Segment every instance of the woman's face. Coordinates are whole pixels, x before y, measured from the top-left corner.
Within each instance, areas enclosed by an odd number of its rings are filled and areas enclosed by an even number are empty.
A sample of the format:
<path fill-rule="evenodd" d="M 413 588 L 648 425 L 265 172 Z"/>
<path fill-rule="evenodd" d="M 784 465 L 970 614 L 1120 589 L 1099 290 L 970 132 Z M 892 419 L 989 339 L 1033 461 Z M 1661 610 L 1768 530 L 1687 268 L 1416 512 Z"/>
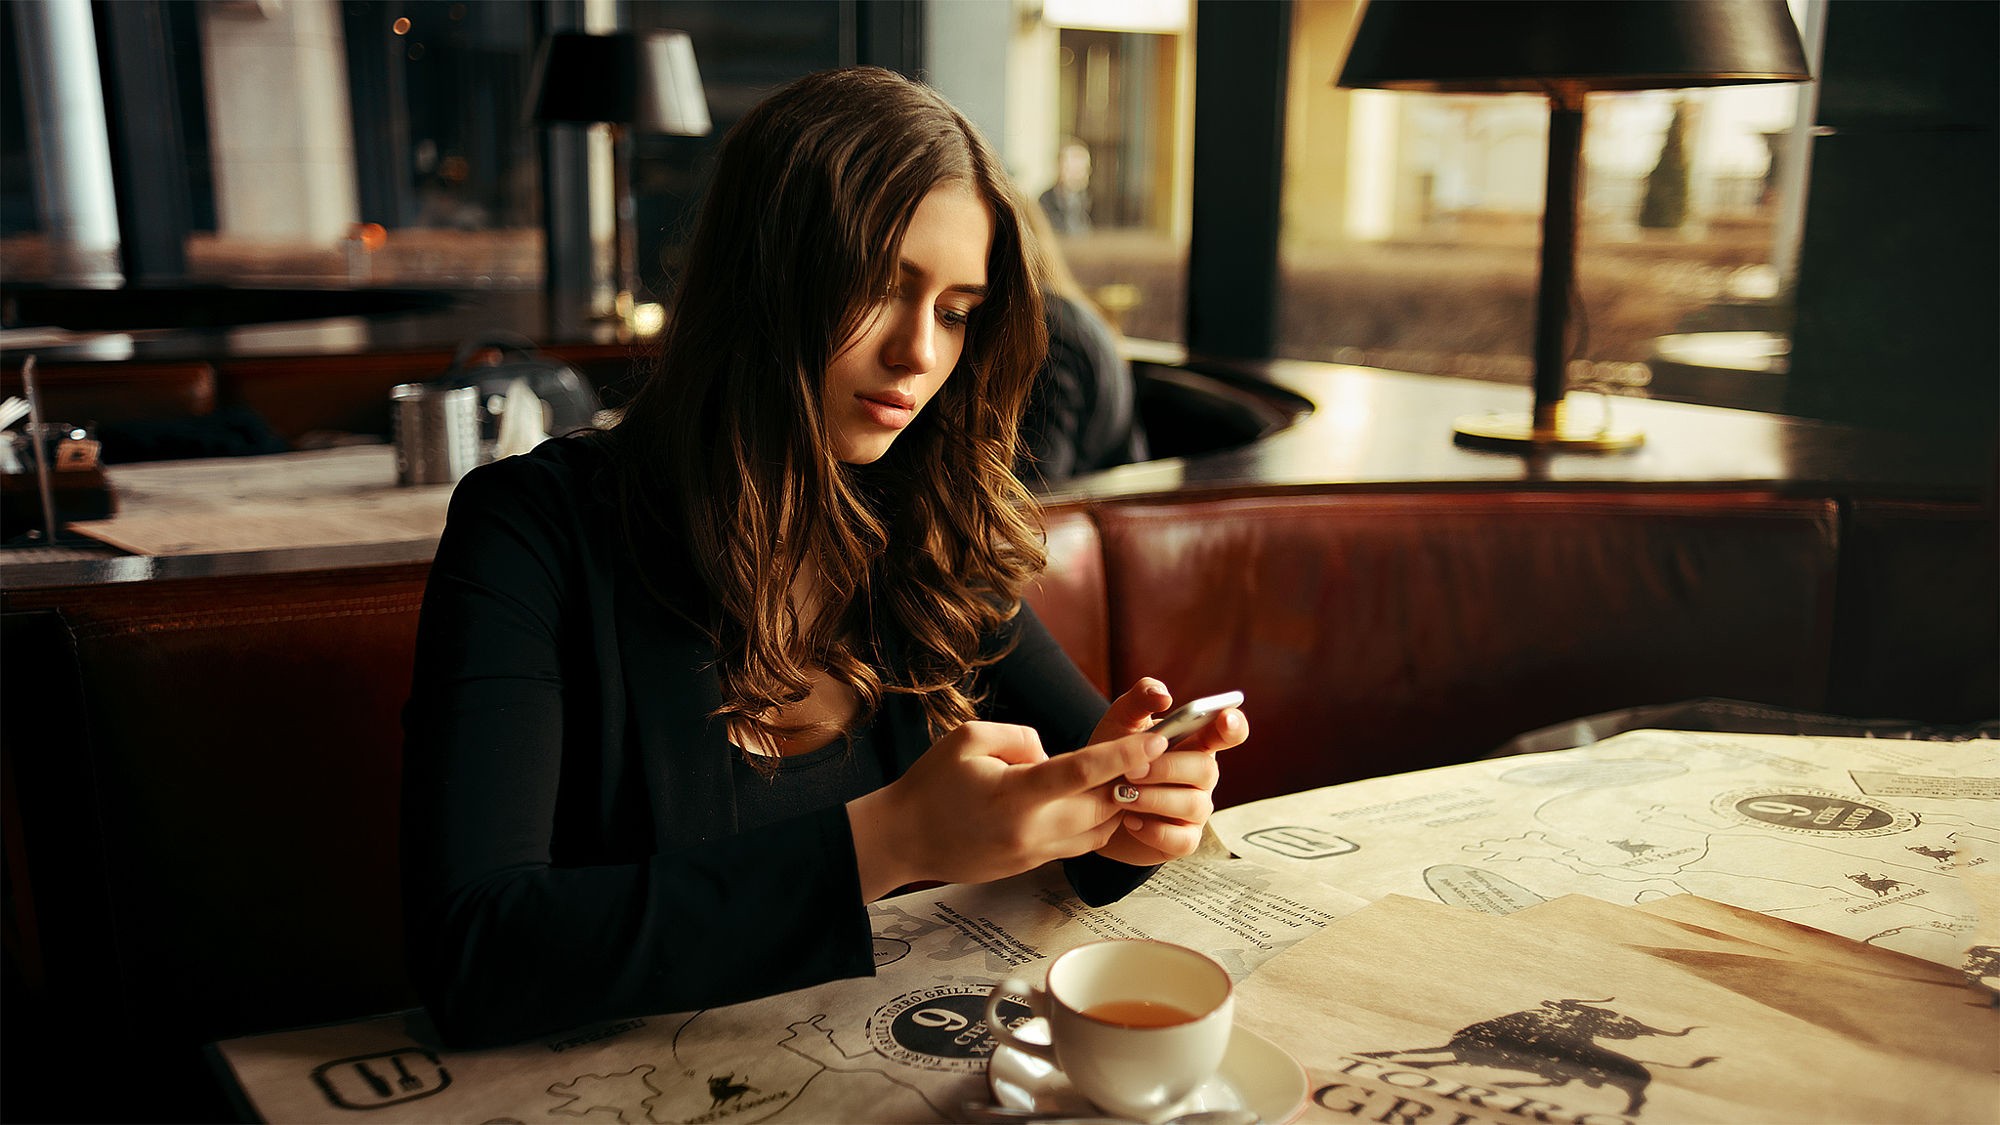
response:
<path fill-rule="evenodd" d="M 993 218 L 985 202 L 964 183 L 947 183 L 933 189 L 919 204 L 908 226 L 892 285 L 834 357 L 824 379 L 823 410 L 837 459 L 850 465 L 877 461 L 938 391 L 958 363 L 967 336 L 967 318 L 984 298 L 987 283 L 986 264 L 993 233 Z"/>

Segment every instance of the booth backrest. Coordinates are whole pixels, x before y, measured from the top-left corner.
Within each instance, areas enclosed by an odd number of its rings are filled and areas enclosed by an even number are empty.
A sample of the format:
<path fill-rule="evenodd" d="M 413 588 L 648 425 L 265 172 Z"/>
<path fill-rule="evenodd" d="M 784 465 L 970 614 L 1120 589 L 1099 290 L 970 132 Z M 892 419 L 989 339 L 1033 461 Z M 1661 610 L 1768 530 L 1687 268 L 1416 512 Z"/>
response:
<path fill-rule="evenodd" d="M 1849 503 L 1842 536 L 1841 584 L 1830 695 L 1848 714 L 1915 718 L 1961 723 L 1996 717 L 1991 702 L 2000 681 L 2000 523 L 1992 509 L 1970 510 L 1963 504 L 1867 497 Z"/>
<path fill-rule="evenodd" d="M 1100 534 L 1089 510 L 1081 504 L 1051 508 L 1044 513 L 1049 566 L 1024 595 L 1065 651 L 1099 690 L 1113 696 L 1110 659 L 1111 645 L 1106 575 Z"/>
<path fill-rule="evenodd" d="M 22 918 L 29 963 L 13 966 L 26 986 L 10 997 L 56 1028 L 78 1020 L 92 1043 L 134 1062 L 133 1079 L 197 1119 L 212 1111 L 195 1050 L 217 1037 L 403 1008 L 414 1001 L 402 967 L 397 849 L 400 722 L 426 565 L 308 575 L 169 581 L 66 590 L 60 598 L 10 597 L 7 617 L 7 819 L 18 828 L 9 851 L 10 913 Z M 74 665 L 73 686 L 53 667 L 65 646 Z M 59 601 L 60 630 L 36 602 Z"/>
<path fill-rule="evenodd" d="M 306 434 L 335 433 L 388 437 L 390 433 L 389 393 L 396 384 L 438 378 L 450 367 L 453 351 L 434 347 L 355 354 L 239 356 L 219 361 L 147 361 L 45 363 L 38 366 L 37 380 L 47 420 L 84 423 L 161 422 L 207 415 L 224 406 L 251 411 L 287 443 L 296 446 Z M 572 365 L 609 406 L 627 398 L 643 365 L 644 348 L 635 344 L 584 344 L 552 346 L 543 353 Z M 0 359 L 0 393 L 19 395 L 23 384 L 19 356 Z"/>
<path fill-rule="evenodd" d="M 38 367 L 35 378 L 45 421 L 106 424 L 205 415 L 218 406 L 218 379 L 214 367 L 207 361 L 179 362 L 139 362 L 115 364 L 51 364 Z M 24 382 L 19 364 L 0 366 L 0 395 L 17 396 L 24 394 Z"/>
<path fill-rule="evenodd" d="M 1640 703 L 1723 695 L 1812 710 L 1826 705 L 1836 571 L 1836 511 L 1829 500 L 1786 500 L 1766 494 L 1442 493 L 1375 494 L 1332 491 L 1190 502 L 1173 499 L 1107 504 L 1095 513 L 1104 545 L 1114 683 L 1154 674 L 1184 697 L 1237 688 L 1245 693 L 1255 742 L 1227 761 L 1218 802 L 1231 804 L 1309 787 L 1477 758 L 1516 734 L 1558 721 Z"/>

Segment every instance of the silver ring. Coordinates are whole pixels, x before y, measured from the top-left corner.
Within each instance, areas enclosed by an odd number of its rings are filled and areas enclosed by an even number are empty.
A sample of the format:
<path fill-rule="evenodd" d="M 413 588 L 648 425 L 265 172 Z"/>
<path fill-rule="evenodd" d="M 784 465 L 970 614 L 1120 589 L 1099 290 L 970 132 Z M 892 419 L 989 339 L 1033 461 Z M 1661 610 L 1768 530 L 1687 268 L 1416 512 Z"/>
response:
<path fill-rule="evenodd" d="M 1136 801 L 1139 796 L 1139 790 L 1133 785 L 1127 782 L 1120 782 L 1115 786 L 1113 793 L 1114 799 L 1120 803 L 1128 804 Z"/>

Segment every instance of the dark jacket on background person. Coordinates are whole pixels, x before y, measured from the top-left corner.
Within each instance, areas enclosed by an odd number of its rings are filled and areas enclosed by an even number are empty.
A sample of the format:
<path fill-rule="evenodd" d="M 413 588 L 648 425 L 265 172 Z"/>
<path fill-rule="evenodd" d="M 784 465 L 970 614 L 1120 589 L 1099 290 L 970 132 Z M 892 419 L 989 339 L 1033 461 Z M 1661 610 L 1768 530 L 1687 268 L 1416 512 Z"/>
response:
<path fill-rule="evenodd" d="M 1049 338 L 1048 357 L 1034 384 L 1021 426 L 1025 456 L 1017 467 L 1018 474 L 1033 487 L 1051 487 L 1085 473 L 1146 459 L 1147 449 L 1137 411 L 1135 382 L 1129 363 L 1119 351 L 1117 335 L 1090 307 L 1052 290 L 1046 293 L 1045 314 Z"/>
<path fill-rule="evenodd" d="M 622 539 L 606 436 L 550 440 L 531 453 L 476 469 L 458 484 L 425 595 L 406 730 L 403 818 L 405 909 L 410 972 L 445 1042 L 464 1047 L 512 1042 L 595 1021 L 706 1008 L 873 972 L 872 937 L 844 803 L 859 792 L 761 824 L 742 823 L 753 804 L 769 813 L 769 795 L 743 788 L 769 781 L 748 771 L 714 711 L 722 703 L 705 593 L 686 558 L 650 553 L 644 581 Z M 980 717 L 1035 726 L 1050 753 L 1083 746 L 1108 706 L 1025 605 L 1012 623 L 1012 652 L 979 674 L 990 695 Z M 932 744 L 921 706 L 912 696 L 889 694 L 863 738 L 877 785 L 898 777 Z M 1150 873 L 1093 855 L 1066 862 L 1072 883 L 1087 903 L 1115 901 Z M 884 662 L 896 662 L 901 637 L 877 638 Z"/>

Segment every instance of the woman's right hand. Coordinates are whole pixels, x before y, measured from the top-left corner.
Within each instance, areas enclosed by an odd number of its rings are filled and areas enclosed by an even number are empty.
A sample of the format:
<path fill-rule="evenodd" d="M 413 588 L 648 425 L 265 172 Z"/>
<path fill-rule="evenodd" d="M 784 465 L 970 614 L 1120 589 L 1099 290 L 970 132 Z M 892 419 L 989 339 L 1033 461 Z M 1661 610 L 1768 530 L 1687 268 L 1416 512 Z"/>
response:
<path fill-rule="evenodd" d="M 1051 757 L 1030 727 L 976 721 L 967 723 L 939 739 L 899 780 L 847 804 L 864 895 L 870 902 L 907 883 L 929 880 L 975 883 L 1007 877 L 1055 860 L 1101 849 L 1119 829 L 1124 808 L 1109 796 L 1110 782 L 1147 765 L 1165 750 L 1166 739 L 1142 731 Z"/>

